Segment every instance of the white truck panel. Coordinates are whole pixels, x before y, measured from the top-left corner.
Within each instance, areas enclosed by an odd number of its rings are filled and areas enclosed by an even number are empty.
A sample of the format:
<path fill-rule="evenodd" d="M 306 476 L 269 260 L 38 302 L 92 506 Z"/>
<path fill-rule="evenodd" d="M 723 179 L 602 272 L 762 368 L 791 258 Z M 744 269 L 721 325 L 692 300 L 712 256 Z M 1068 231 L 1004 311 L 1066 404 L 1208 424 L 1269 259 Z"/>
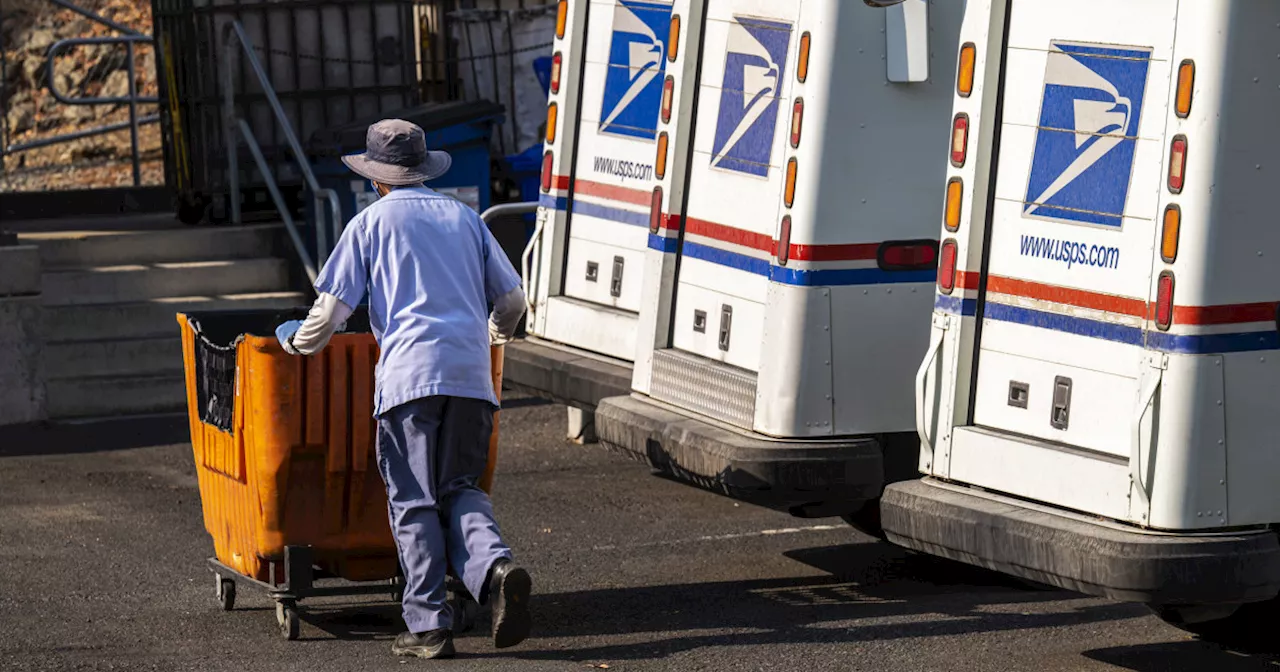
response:
<path fill-rule="evenodd" d="M 934 297 L 928 285 L 901 284 L 873 287 L 845 286 L 832 287 L 832 322 L 831 345 L 835 375 L 834 382 L 835 434 L 852 435 L 899 432 L 913 425 L 913 404 L 902 401 L 912 399 L 913 375 L 929 342 L 929 311 Z M 897 326 L 893 330 L 884 327 L 891 323 Z M 800 353 L 802 358 L 811 357 L 806 353 Z M 817 333 L 816 323 L 810 330 Z"/>
<path fill-rule="evenodd" d="M 1050 441 L 1059 442 L 1128 459 L 1130 449 L 1127 434 L 1114 432 L 1115 426 L 1125 426 L 1133 415 L 1132 405 L 1137 393 L 1137 381 L 1134 377 L 1067 366 L 1026 356 L 992 351 L 985 347 L 978 373 L 978 385 L 983 389 L 1008 390 L 1011 381 L 1028 385 L 1027 407 L 1023 409 L 1010 404 L 1007 395 L 978 394 L 973 422 L 977 425 L 1000 428 Z M 1065 429 L 1055 428 L 1051 423 L 1054 382 L 1061 377 L 1070 377 L 1072 388 L 1069 421 Z"/>
<path fill-rule="evenodd" d="M 773 17 L 798 14 L 800 3 L 789 3 L 785 5 L 775 0 L 714 0 L 708 4 L 707 12 L 708 24 L 712 22 L 731 22 L 737 15 L 756 17 Z M 780 12 L 780 6 L 786 7 Z M 795 12 L 786 11 L 795 8 Z"/>
<path fill-rule="evenodd" d="M 760 303 L 760 298 L 765 296 L 770 284 L 766 276 L 736 270 L 699 259 L 686 257 L 682 262 L 680 273 L 681 283 L 695 286 L 721 293 L 730 298 Z"/>
<path fill-rule="evenodd" d="M 1009 234 L 992 237 L 991 252 L 993 274 L 1005 278 L 1123 297 L 1143 302 L 1147 299 L 1151 249 L 1155 226 L 1152 220 L 1125 218 L 1120 232 L 1090 227 L 1019 219 L 1023 204 L 997 198 L 993 204 L 993 220 L 1008 223 Z M 1070 254 L 1071 263 L 1061 260 Z"/>
<path fill-rule="evenodd" d="M 1015 2 L 1010 21 L 1008 44 L 1009 48 L 1042 49 L 1052 40 L 1076 33 L 1088 35 L 1088 41 L 1109 44 L 1128 44 L 1152 47 L 1164 58 L 1172 50 L 1179 5 L 1178 0 L 1072 0 L 1068 3 L 1057 2 L 1053 7 L 1037 6 L 1037 0 Z"/>
<path fill-rule="evenodd" d="M 1127 462 L 1112 457 L 1044 446 L 1041 442 L 976 427 L 956 427 L 952 437 L 950 478 L 967 483 L 983 483 L 985 488 L 1017 496 L 1051 502 L 1064 508 L 1091 513 L 1118 520 L 1130 520 L 1130 479 Z"/>
<path fill-rule="evenodd" d="M 647 243 L 647 231 L 637 226 L 623 224 L 613 221 L 579 214 L 574 216 L 578 224 L 571 233 L 574 240 L 623 248 L 634 251 L 638 248 L 642 250 Z M 576 268 L 570 264 L 571 269 Z"/>
<path fill-rule="evenodd" d="M 1280 496 L 1277 489 L 1277 476 L 1280 472 L 1280 439 L 1277 427 L 1278 407 L 1280 400 L 1280 352 L 1272 350 L 1264 352 L 1235 353 L 1222 357 L 1226 383 L 1227 481 L 1229 521 L 1231 525 L 1269 524 L 1280 520 Z"/>
<path fill-rule="evenodd" d="M 546 332 L 538 336 L 557 343 L 573 343 L 574 347 L 620 359 L 629 358 L 634 355 L 636 342 L 636 315 L 627 311 L 622 311 L 563 296 L 554 296 L 549 299 L 544 310 L 548 315 Z"/>
<path fill-rule="evenodd" d="M 984 351 L 1018 355 L 1048 362 L 1055 362 L 1067 367 L 1115 372 L 1129 378 L 1134 378 L 1138 375 L 1141 346 L 1099 339 L 1094 348 L 1084 349 L 1074 347 L 1076 336 L 1059 331 L 1041 329 L 1031 326 L 994 320 L 985 323 L 982 336 Z M 1009 301 L 1015 305 L 1032 303 L 1025 300 L 1018 299 Z M 1076 314 L 1091 316 L 1089 311 L 1072 311 Z"/>
<path fill-rule="evenodd" d="M 568 255 L 568 270 L 566 278 L 566 295 L 580 298 L 607 306 L 629 310 L 640 303 L 641 283 L 629 275 L 639 274 L 643 267 L 644 254 L 642 250 L 616 245 L 605 244 L 575 238 Z M 620 296 L 612 296 L 616 259 L 622 259 L 619 288 Z M 589 277 L 589 264 L 595 264 L 594 280 Z"/>
<path fill-rule="evenodd" d="M 696 151 L 691 159 L 694 163 L 694 176 L 689 188 L 686 216 L 694 219 L 711 221 L 715 224 L 771 236 L 775 233 L 780 217 L 781 193 L 786 175 L 777 164 L 770 168 L 768 179 L 709 168 L 710 154 Z M 774 151 L 775 156 L 782 151 Z"/>
<path fill-rule="evenodd" d="M 1143 523 L 1158 529 L 1185 530 L 1226 526 L 1231 517 L 1228 501 L 1227 465 L 1225 399 L 1223 357 L 1170 355 L 1159 394 L 1159 422 L 1153 449 L 1149 434 L 1144 434 L 1138 453 L 1143 482 L 1151 492 L 1150 518 Z M 1119 439 L 1128 439 L 1127 432 L 1117 432 L 1114 426 L 1109 429 Z M 1152 421 L 1149 417 L 1144 424 L 1144 430 L 1148 430 Z"/>
<path fill-rule="evenodd" d="M 765 317 L 765 306 L 759 302 L 726 298 L 723 293 L 702 288 L 695 285 L 682 285 L 680 289 L 680 310 L 676 313 L 674 327 L 677 347 L 709 359 L 752 371 L 757 371 L 760 365 L 761 353 L 761 338 Z M 721 326 L 722 309 L 726 304 L 732 309 L 729 347 L 726 351 L 720 348 L 718 339 Z M 706 323 L 701 332 L 694 330 L 695 311 L 704 311 Z"/>
<path fill-rule="evenodd" d="M 742 334 L 747 338 L 759 338 L 765 352 L 778 353 L 761 359 L 754 432 L 777 437 L 821 437 L 835 434 L 833 391 L 835 365 L 832 349 L 832 291 L 826 288 L 802 288 L 771 283 L 768 288 L 768 304 L 774 310 L 761 326 L 763 332 Z M 807 325 L 797 330 L 793 325 Z"/>

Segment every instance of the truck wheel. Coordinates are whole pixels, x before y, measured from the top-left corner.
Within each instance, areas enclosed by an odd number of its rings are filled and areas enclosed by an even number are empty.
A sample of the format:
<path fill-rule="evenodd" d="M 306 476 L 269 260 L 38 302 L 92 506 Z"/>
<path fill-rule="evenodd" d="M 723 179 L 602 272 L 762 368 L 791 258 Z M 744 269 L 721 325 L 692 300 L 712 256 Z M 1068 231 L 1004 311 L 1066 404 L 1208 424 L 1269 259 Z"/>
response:
<path fill-rule="evenodd" d="M 880 505 L 880 500 L 878 498 L 864 504 L 862 508 L 851 514 L 846 514 L 841 517 L 844 521 L 857 530 L 882 541 L 888 541 L 881 524 Z"/>
<path fill-rule="evenodd" d="M 276 604 L 278 626 L 280 633 L 286 640 L 293 641 L 298 639 L 300 632 L 300 618 L 297 607 L 296 602 L 292 600 L 282 600 Z"/>
<path fill-rule="evenodd" d="M 218 594 L 220 605 L 223 611 L 232 611 L 234 607 L 236 595 L 236 585 L 234 581 L 230 579 L 220 579 L 220 584 Z"/>

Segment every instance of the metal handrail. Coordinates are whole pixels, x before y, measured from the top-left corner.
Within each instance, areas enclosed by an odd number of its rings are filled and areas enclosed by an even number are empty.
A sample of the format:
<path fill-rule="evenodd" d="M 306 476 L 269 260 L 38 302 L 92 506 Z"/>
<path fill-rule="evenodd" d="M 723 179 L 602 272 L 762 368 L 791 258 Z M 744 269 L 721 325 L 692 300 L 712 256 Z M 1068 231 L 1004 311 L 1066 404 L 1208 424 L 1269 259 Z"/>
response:
<path fill-rule="evenodd" d="M 324 210 L 322 200 L 327 202 L 335 244 L 341 232 L 341 209 L 335 190 L 320 187 L 293 128 L 279 100 L 267 74 L 240 22 L 233 21 L 224 25 L 222 32 L 224 59 L 222 78 L 224 131 L 227 145 L 230 192 L 231 222 L 241 224 L 240 192 L 237 143 L 233 139 L 238 132 L 244 139 L 254 157 L 308 275 L 314 281 L 317 276 L 317 266 L 313 265 L 276 183 L 274 173 L 268 165 L 250 126 L 235 115 L 233 76 L 237 43 L 257 79 L 301 172 L 307 186 L 311 190 L 317 216 L 316 227 L 317 262 L 321 268 L 327 257 L 328 245 L 321 215 Z"/>
<path fill-rule="evenodd" d="M 72 105 L 129 104 L 129 121 L 126 127 L 130 132 L 133 183 L 136 187 L 141 185 L 138 130 L 141 125 L 159 122 L 159 115 L 151 115 L 141 121 L 138 117 L 138 103 L 155 104 L 159 102 L 158 97 L 138 96 L 135 63 L 135 43 L 154 44 L 151 36 L 132 33 L 121 36 L 70 38 L 57 41 L 47 51 L 47 87 L 51 95 L 61 104 Z M 55 67 L 55 59 L 63 51 L 71 47 L 86 45 L 122 44 L 126 46 L 126 65 L 128 76 L 128 96 L 108 97 L 90 97 L 70 98 L 58 88 Z M 55 144 L 105 132 L 103 129 L 121 125 L 117 124 L 46 139 L 44 144 Z M 124 27 L 103 21 L 107 26 L 120 30 Z M 63 6 L 75 7 L 69 3 L 57 3 Z"/>
<path fill-rule="evenodd" d="M 544 220 L 540 218 L 535 225 L 535 229 L 521 254 L 521 272 L 527 312 L 531 314 L 535 311 L 539 277 L 541 270 L 541 264 L 535 272 L 532 268 L 532 260 L 535 250 L 540 250 L 541 240 L 544 233 Z M 540 204 L 536 201 L 526 205 L 532 205 L 531 211 L 536 211 Z"/>

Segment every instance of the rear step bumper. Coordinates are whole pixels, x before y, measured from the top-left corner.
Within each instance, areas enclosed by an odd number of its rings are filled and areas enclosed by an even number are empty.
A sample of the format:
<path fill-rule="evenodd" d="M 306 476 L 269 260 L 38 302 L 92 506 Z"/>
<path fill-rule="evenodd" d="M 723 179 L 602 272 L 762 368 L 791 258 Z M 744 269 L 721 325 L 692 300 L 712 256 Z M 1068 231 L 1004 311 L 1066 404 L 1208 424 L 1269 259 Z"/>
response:
<path fill-rule="evenodd" d="M 635 458 L 675 479 L 747 502 L 809 518 L 852 514 L 880 495 L 885 481 L 885 464 L 881 439 L 862 437 L 837 441 L 777 441 L 734 430 L 677 411 L 639 397 L 627 396 L 606 399 L 596 408 L 596 434 L 605 446 Z M 918 442 L 910 450 L 918 450 Z"/>
<path fill-rule="evenodd" d="M 505 348 L 503 386 L 578 408 L 593 409 L 603 398 L 629 394 L 631 387 L 632 367 L 626 363 L 574 349 L 525 338 L 509 342 Z"/>
<path fill-rule="evenodd" d="M 890 542 L 912 549 L 1083 593 L 1151 604 L 1208 604 L 1259 601 L 1275 597 L 1280 590 L 1280 536 L 1270 531 L 1229 534 L 1152 534 L 1047 511 L 1010 498 L 938 483 L 933 478 L 895 484 L 886 488 L 881 504 L 882 524 Z"/>

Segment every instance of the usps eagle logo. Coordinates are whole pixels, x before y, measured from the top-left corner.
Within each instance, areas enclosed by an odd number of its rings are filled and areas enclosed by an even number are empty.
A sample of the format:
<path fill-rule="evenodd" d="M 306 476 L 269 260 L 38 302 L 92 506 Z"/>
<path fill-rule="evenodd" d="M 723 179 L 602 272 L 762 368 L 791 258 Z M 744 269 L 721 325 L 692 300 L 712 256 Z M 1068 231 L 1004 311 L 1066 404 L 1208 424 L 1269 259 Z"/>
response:
<path fill-rule="evenodd" d="M 613 14 L 613 31 L 603 95 L 603 106 L 599 128 L 600 132 L 650 140 L 656 138 L 667 52 L 667 39 L 672 10 L 672 3 L 618 0 Z"/>
<path fill-rule="evenodd" d="M 1152 49 L 1054 41 L 1048 53 L 1044 89 L 1031 169 L 1024 202 L 1023 216 L 1120 228 L 1128 194 Z"/>
<path fill-rule="evenodd" d="M 786 59 L 792 33 L 792 24 L 749 17 L 736 16 L 729 30 L 726 59 L 711 162 L 716 167 L 767 178 L 776 132 L 781 87 L 785 76 Z"/>

